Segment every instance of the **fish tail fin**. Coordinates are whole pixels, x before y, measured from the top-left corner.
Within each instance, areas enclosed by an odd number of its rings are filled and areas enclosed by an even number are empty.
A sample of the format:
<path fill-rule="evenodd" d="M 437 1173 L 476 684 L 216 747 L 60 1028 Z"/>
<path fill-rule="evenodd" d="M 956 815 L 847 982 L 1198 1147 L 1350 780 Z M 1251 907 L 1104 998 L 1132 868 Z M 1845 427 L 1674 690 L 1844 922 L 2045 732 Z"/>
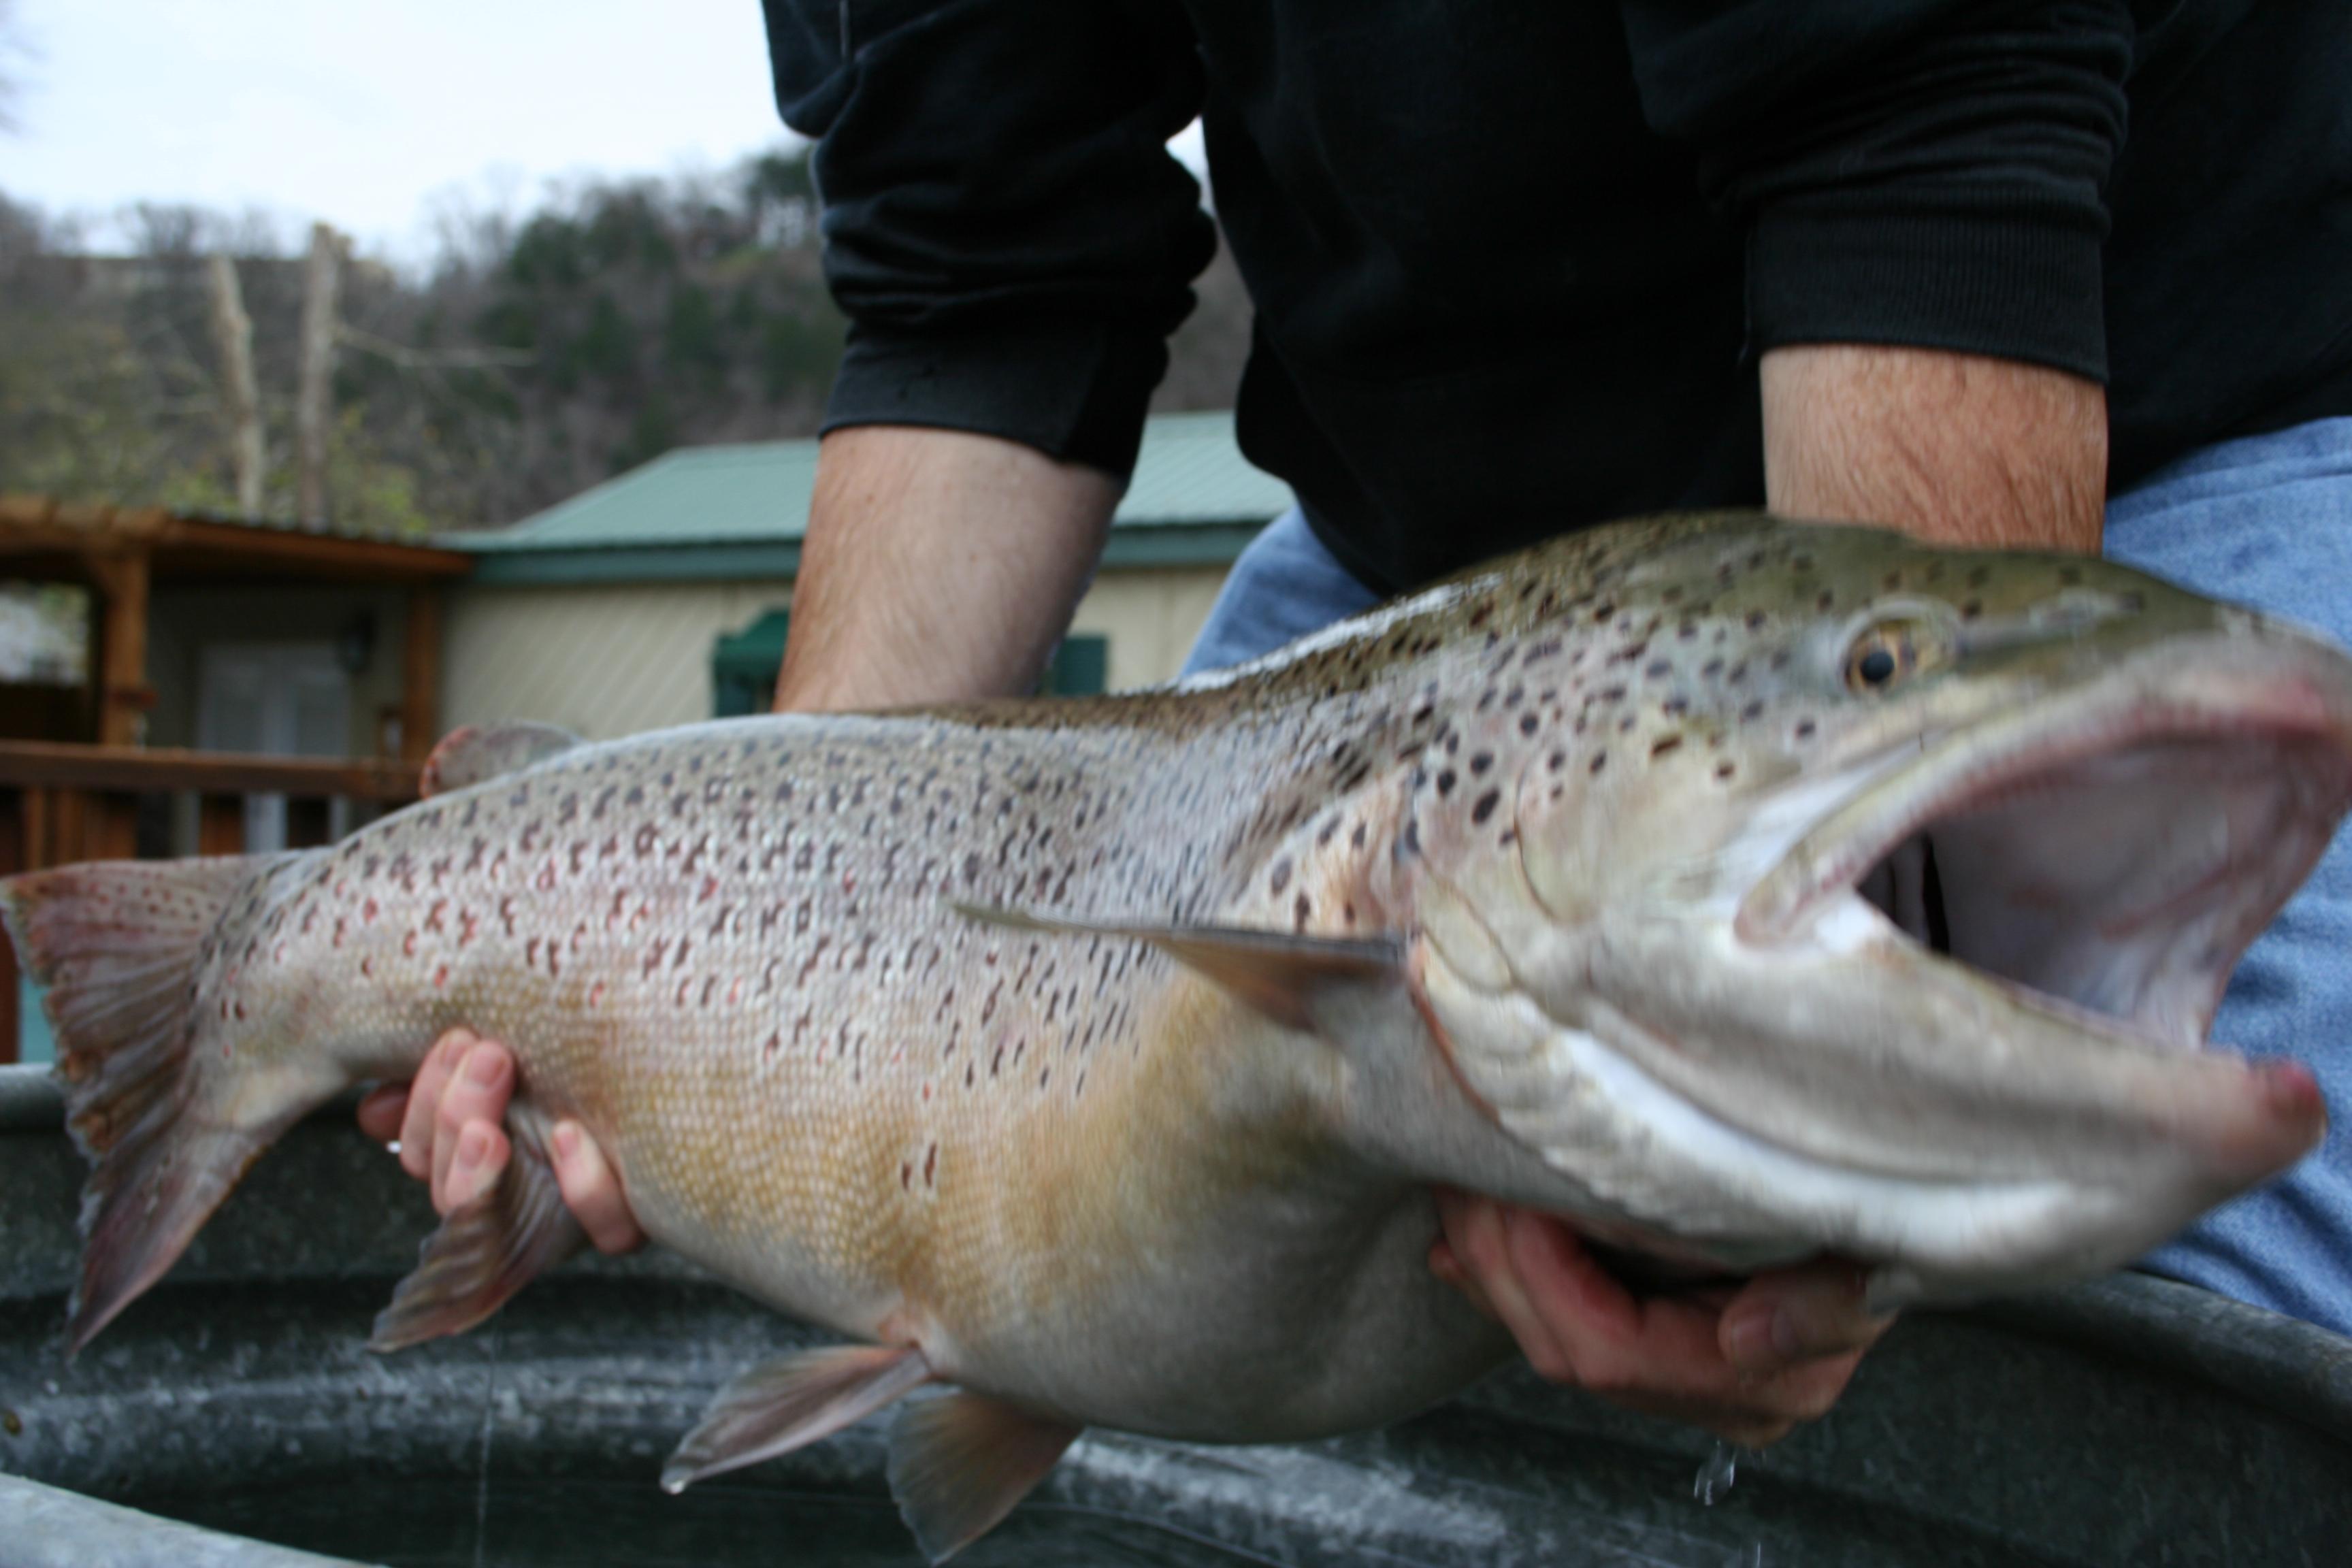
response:
<path fill-rule="evenodd" d="M 47 988 L 45 1005 L 58 1041 L 56 1071 L 65 1089 L 69 1129 L 92 1166 L 81 1204 L 82 1269 L 69 1309 L 68 1352 L 77 1352 L 169 1268 L 268 1142 L 342 1085 L 326 1072 L 295 1079 L 201 1060 L 205 967 L 237 900 L 286 855 L 162 862 L 111 861 L 82 864 L 0 879 L 0 911 L 24 969 Z"/>

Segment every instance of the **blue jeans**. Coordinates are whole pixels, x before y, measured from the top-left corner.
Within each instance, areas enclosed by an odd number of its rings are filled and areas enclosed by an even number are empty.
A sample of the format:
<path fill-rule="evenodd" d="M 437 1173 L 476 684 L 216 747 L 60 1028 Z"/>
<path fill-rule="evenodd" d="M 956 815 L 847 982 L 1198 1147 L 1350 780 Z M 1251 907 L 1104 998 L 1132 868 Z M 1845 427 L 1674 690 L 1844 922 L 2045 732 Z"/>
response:
<path fill-rule="evenodd" d="M 2221 1006 L 2211 1037 L 2251 1055 L 2295 1055 L 2315 1071 L 2334 1115 L 2324 1146 L 2284 1179 L 2224 1206 L 2144 1261 L 2147 1268 L 2352 1335 L 2352 835 L 2340 834 L 2303 889 L 2240 963 Z M 2209 447 L 2168 468 L 2108 504 L 2105 549 L 2111 558 L 2208 593 L 2296 620 L 2352 644 L 2352 418 L 2336 418 Z"/>
<path fill-rule="evenodd" d="M 2352 835 L 2341 835 L 2297 896 L 2239 964 L 2218 1014 L 2212 1038 L 2253 1056 L 2293 1054 L 2313 1069 L 2336 1115 L 2325 1145 L 2284 1178 L 2221 1208 L 2144 1261 L 2144 1268 L 2352 1335 Z M 2312 625 L 2352 645 L 2352 417 L 2217 445 L 2174 464 L 2108 503 L 2105 539 L 2109 557 L 2207 593 Z M 1295 509 L 1271 523 L 1237 561 L 1184 668 L 1187 675 L 1247 659 L 1373 604 L 1377 597 L 1319 544 Z"/>

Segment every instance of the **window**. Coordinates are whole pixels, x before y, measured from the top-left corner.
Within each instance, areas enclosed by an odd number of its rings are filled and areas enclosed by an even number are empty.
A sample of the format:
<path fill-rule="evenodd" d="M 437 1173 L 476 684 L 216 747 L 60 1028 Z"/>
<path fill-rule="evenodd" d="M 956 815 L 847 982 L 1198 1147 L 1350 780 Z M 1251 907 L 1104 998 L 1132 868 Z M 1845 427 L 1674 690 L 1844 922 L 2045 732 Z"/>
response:
<path fill-rule="evenodd" d="M 197 741 L 201 750 L 306 757 L 341 757 L 349 750 L 350 680 L 328 643 L 212 645 L 200 650 Z M 253 794 L 246 796 L 245 851 L 257 853 L 329 843 L 349 830 L 349 803 L 345 800 L 291 799 L 280 794 Z"/>
<path fill-rule="evenodd" d="M 716 638 L 711 657 L 713 717 L 727 718 L 766 712 L 772 708 L 775 684 L 787 637 L 789 612 L 782 607 L 767 610 L 743 630 Z"/>
<path fill-rule="evenodd" d="M 1045 694 L 1059 696 L 1097 695 L 1107 689 L 1108 638 L 1098 635 L 1074 635 L 1066 637 L 1055 652 L 1040 689 Z"/>
<path fill-rule="evenodd" d="M 790 612 L 779 607 L 766 611 L 742 630 L 719 636 L 714 642 L 711 657 L 713 717 L 727 718 L 766 712 L 772 707 L 774 688 L 787 637 Z M 1097 694 L 1107 689 L 1108 638 L 1098 635 L 1066 636 L 1056 650 L 1039 690 L 1046 695 L 1069 696 Z"/>

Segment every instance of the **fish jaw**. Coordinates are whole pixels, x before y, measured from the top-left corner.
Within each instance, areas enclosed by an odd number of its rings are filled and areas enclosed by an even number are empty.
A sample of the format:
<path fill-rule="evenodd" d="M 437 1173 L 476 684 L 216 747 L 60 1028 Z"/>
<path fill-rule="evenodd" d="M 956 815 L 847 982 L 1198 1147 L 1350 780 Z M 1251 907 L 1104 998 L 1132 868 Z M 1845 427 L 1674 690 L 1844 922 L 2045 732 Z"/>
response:
<path fill-rule="evenodd" d="M 2324 1136 L 2326 1109 L 2307 1070 L 2201 1047 L 2231 967 L 2315 863 L 2352 799 L 2352 660 L 2305 635 L 2227 611 L 2213 634 L 2153 644 L 2057 693 L 1988 701 L 1922 742 L 1858 751 L 1836 776 L 1802 779 L 1670 875 L 1555 910 L 1525 869 L 1486 868 L 1474 886 L 1424 869 L 1412 973 L 1430 1018 L 1472 1092 L 1572 1189 L 1553 1205 L 1665 1252 L 1742 1268 L 1827 1251 L 1873 1261 L 1880 1301 L 1958 1300 L 2088 1276 L 2137 1258 L 2209 1208 L 2291 1166 Z M 1901 846 L 1925 841 L 1943 848 L 1942 933 L 1864 895 Z"/>

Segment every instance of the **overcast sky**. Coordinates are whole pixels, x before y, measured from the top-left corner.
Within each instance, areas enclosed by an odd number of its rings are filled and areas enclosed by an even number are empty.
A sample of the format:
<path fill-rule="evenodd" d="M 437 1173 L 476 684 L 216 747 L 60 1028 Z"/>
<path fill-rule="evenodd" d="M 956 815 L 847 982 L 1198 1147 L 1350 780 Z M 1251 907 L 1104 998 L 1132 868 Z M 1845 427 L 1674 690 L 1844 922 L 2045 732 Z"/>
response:
<path fill-rule="evenodd" d="M 716 170 L 787 137 L 774 111 L 757 0 L 16 0 L 15 17 L 33 56 L 6 63 L 22 86 L 14 135 L 0 132 L 0 192 L 51 211 L 96 218 L 141 199 L 268 211 L 291 245 L 315 217 L 354 234 L 367 251 L 415 260 L 430 250 L 430 205 L 457 194 L 477 207 L 534 201 L 551 179 Z"/>

